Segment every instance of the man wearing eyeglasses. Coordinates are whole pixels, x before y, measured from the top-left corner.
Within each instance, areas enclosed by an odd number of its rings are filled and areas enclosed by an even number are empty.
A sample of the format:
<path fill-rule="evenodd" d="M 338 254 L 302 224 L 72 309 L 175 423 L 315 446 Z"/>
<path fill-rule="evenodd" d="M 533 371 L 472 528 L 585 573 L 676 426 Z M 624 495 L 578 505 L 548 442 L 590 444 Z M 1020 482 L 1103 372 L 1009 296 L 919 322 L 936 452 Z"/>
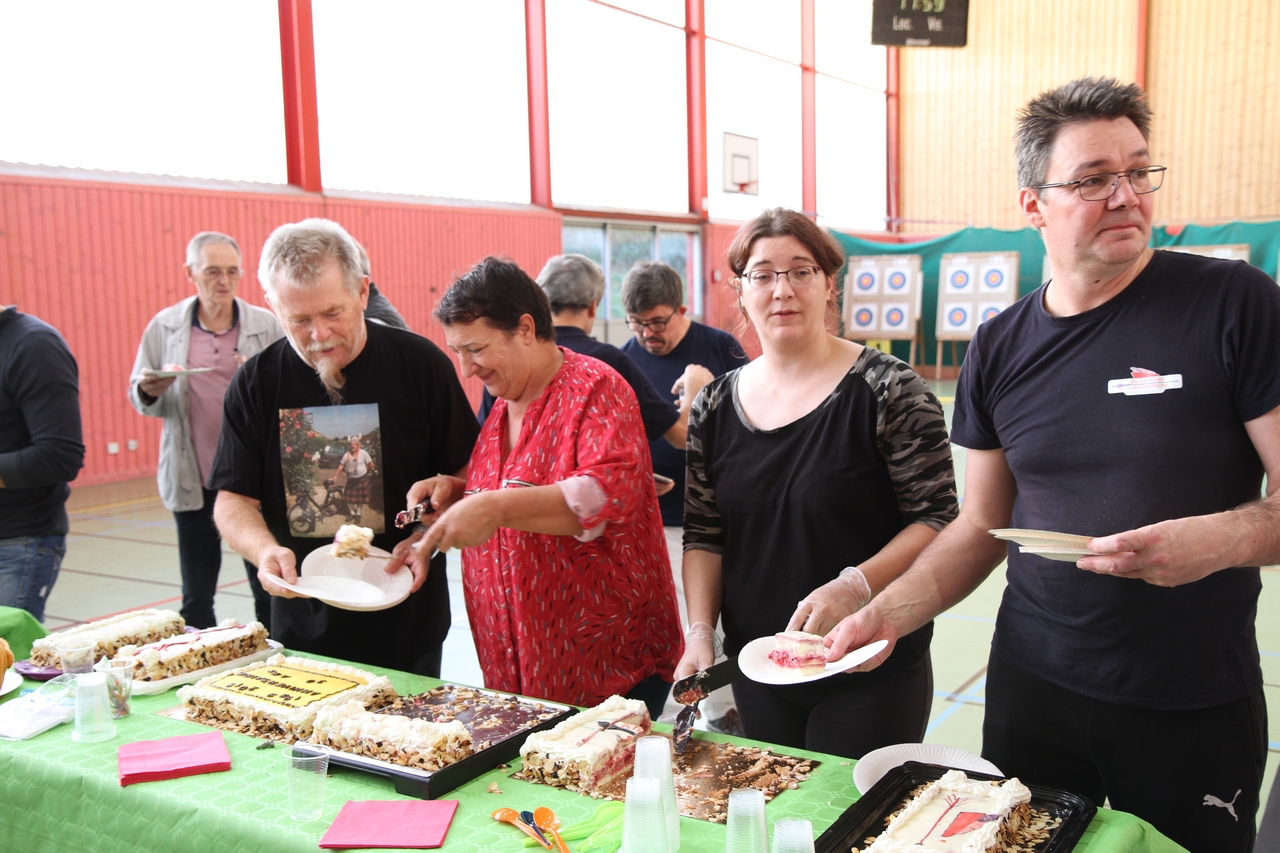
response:
<path fill-rule="evenodd" d="M 906 574 L 830 634 L 830 657 L 883 636 L 891 643 L 968 594 L 1007 557 L 1007 580 L 986 675 L 983 755 L 1010 776 L 1066 789 L 1142 817 L 1190 851 L 1250 851 L 1268 743 L 1255 624 L 1261 565 L 1280 563 L 1280 289 L 1264 273 L 1244 263 L 1149 249 L 1154 195 L 1165 173 L 1148 154 L 1150 111 L 1140 88 L 1110 80 L 1082 79 L 1040 95 L 1023 108 L 1016 137 L 1021 210 L 1043 238 L 1054 279 L 980 327 L 967 356 L 957 389 L 952 441 L 969 448 L 963 509 Z M 1090 536 L 1077 553 L 1050 559 L 1007 546 L 987 532 L 1009 526 Z"/>
<path fill-rule="evenodd" d="M 621 290 L 628 326 L 635 335 L 620 347 L 661 392 L 669 388 L 680 417 L 671 432 L 678 434 L 678 439 L 649 441 L 655 472 L 674 481 L 672 488 L 659 496 L 682 622 L 687 624 L 682 578 L 685 471 L 685 436 L 690 408 L 699 391 L 714 378 L 742 366 L 750 361 L 738 341 L 729 333 L 695 322 L 686 315 L 683 287 L 679 274 L 669 265 L 656 261 L 642 261 L 633 266 L 624 279 Z M 702 704 L 713 729 L 735 733 L 741 732 L 728 688 L 722 688 Z"/>
<path fill-rule="evenodd" d="M 138 413 L 162 419 L 157 479 L 162 502 L 174 515 L 177 528 L 183 600 L 180 612 L 187 624 L 201 629 L 216 625 L 214 598 L 222 561 L 221 541 L 212 517 L 216 492 L 206 487 L 223 418 L 223 396 L 239 364 L 283 336 L 283 330 L 272 312 L 247 304 L 236 296 L 242 275 L 241 253 L 235 239 L 217 232 L 201 232 L 188 243 L 184 271 L 197 293 L 157 313 L 144 331 L 130 379 L 129 398 Z M 270 597 L 259 583 L 256 566 L 244 563 L 254 598 L 256 618 L 270 629 Z"/>

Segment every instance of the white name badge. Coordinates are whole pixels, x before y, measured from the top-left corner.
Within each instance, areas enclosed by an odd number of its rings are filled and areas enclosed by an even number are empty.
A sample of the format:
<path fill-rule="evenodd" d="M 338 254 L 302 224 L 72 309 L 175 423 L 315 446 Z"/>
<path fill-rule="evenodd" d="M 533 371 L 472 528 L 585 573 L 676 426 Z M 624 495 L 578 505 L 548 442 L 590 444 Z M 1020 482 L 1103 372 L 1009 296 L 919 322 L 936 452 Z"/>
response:
<path fill-rule="evenodd" d="M 1182 388 L 1182 374 L 1170 374 L 1111 380 L 1108 383 L 1108 393 L 1113 394 L 1123 393 L 1127 396 L 1157 394 L 1163 393 L 1167 389 L 1177 389 Z"/>

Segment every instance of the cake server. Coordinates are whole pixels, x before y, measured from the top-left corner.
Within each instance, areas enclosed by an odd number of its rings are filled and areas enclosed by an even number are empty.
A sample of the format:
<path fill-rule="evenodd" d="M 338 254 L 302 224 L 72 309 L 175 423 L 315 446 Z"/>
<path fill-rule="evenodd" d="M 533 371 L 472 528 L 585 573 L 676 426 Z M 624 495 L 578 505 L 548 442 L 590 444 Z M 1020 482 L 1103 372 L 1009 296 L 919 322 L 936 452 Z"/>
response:
<path fill-rule="evenodd" d="M 736 656 L 680 680 L 673 685 L 673 697 L 676 702 L 684 706 L 677 716 L 673 730 L 673 744 L 677 753 L 682 753 L 686 747 L 691 736 L 694 723 L 699 715 L 698 703 L 716 689 L 727 685 L 743 676 Z"/>

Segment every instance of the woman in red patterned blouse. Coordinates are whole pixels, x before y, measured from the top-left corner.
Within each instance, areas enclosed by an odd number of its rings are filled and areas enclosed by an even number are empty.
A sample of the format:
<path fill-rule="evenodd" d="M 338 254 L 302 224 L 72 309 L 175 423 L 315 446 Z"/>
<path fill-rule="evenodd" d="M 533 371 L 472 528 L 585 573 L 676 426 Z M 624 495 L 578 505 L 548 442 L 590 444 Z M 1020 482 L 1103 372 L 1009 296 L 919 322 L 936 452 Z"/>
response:
<path fill-rule="evenodd" d="M 453 284 L 436 311 L 450 348 L 457 354 L 463 377 L 477 376 L 497 400 L 472 452 L 466 482 L 443 475 L 416 483 L 408 496 L 409 507 L 428 498 L 436 512 L 423 520 L 434 521 L 415 551 L 422 560 L 435 548 L 462 547 L 464 592 L 486 687 L 577 705 L 595 705 L 614 693 L 644 700 L 656 718 L 665 700 L 682 645 L 675 594 L 646 439 L 634 391 L 611 367 L 555 345 L 550 306 L 543 291 L 514 263 L 488 258 Z"/>

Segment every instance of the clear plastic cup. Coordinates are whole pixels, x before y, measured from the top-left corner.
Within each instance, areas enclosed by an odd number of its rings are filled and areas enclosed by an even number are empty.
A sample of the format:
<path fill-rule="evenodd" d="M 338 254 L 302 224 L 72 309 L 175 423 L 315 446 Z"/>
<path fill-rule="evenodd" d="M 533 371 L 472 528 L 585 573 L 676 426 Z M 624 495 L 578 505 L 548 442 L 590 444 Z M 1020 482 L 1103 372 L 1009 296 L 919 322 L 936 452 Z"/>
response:
<path fill-rule="evenodd" d="M 295 821 L 306 822 L 319 819 L 323 815 L 325 781 L 327 774 L 329 755 L 325 753 L 314 753 L 293 747 L 284 750 L 288 783 L 290 817 Z"/>
<path fill-rule="evenodd" d="M 665 820 L 658 779 L 633 776 L 626 783 L 625 805 L 620 853 L 669 853 Z"/>
<path fill-rule="evenodd" d="M 70 640 L 58 646 L 58 650 L 62 672 L 67 675 L 74 675 L 92 672 L 95 658 L 96 643 L 87 643 L 81 640 Z"/>
<path fill-rule="evenodd" d="M 110 703 L 107 690 L 107 677 L 103 672 L 91 672 L 76 675 L 76 702 L 72 740 L 79 743 L 95 743 L 112 739 L 115 734 L 115 725 L 111 716 Z"/>
<path fill-rule="evenodd" d="M 773 825 L 773 841 L 771 853 L 814 853 L 815 847 L 812 825 L 809 820 L 797 818 L 783 818 L 776 821 Z"/>
<path fill-rule="evenodd" d="M 635 757 L 634 776 L 657 779 L 663 804 L 670 853 L 676 853 L 680 848 L 680 837 L 679 814 L 676 798 L 672 767 L 671 740 L 665 737 L 657 736 L 648 736 L 638 739 Z"/>
<path fill-rule="evenodd" d="M 729 794 L 726 827 L 726 853 L 768 853 L 768 843 L 765 812 L 765 798 L 762 790 L 751 788 L 731 790 Z"/>
<path fill-rule="evenodd" d="M 113 718 L 117 719 L 128 716 L 135 665 L 133 660 L 115 660 L 104 658 L 92 667 L 96 671 L 105 673 L 107 677 L 107 687 Z"/>

